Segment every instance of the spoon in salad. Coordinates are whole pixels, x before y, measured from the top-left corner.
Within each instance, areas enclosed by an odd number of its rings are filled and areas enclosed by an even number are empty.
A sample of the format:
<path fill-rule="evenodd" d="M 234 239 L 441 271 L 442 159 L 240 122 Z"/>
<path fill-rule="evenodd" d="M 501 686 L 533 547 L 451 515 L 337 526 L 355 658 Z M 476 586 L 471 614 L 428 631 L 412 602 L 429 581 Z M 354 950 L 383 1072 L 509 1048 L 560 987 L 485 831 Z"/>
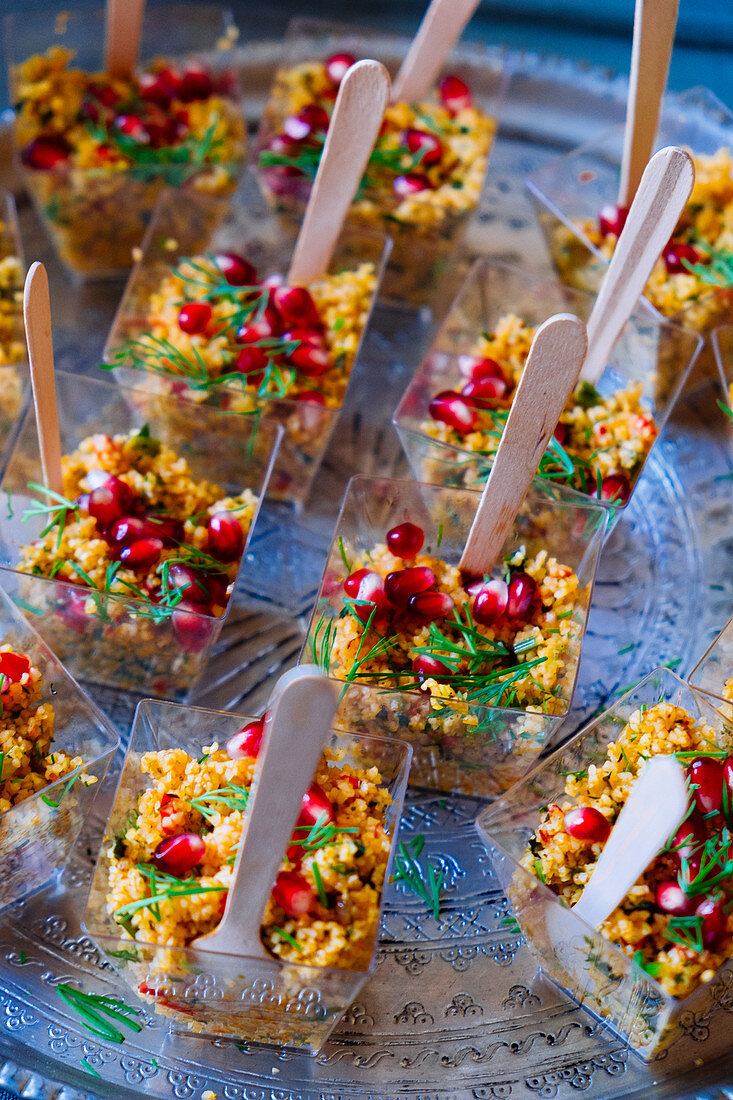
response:
<path fill-rule="evenodd" d="M 130 76 L 137 65 L 145 5 L 145 0 L 107 0 L 105 15 L 105 71 L 112 76 Z"/>
<path fill-rule="evenodd" d="M 435 83 L 448 55 L 458 41 L 464 29 L 478 6 L 478 0 L 432 0 L 425 13 L 420 25 L 396 76 L 392 88 L 392 102 L 404 101 L 415 102 L 423 99 Z"/>
<path fill-rule="evenodd" d="M 31 266 L 26 277 L 24 289 L 23 310 L 43 480 L 45 487 L 53 494 L 63 495 L 63 485 L 60 435 L 55 384 L 50 301 L 48 277 L 44 264 L 35 261 Z"/>

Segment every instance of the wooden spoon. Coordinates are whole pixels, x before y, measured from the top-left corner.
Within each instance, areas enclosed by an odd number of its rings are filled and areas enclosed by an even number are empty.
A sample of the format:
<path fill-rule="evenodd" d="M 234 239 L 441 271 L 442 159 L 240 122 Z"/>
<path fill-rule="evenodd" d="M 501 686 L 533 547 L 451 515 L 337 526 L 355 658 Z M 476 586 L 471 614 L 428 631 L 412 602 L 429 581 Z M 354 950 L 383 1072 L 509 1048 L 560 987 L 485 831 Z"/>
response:
<path fill-rule="evenodd" d="M 316 176 L 295 248 L 287 281 L 289 285 L 306 285 L 325 274 L 345 218 L 358 187 L 380 129 L 389 96 L 390 82 L 387 70 L 378 61 L 362 60 L 351 66 L 341 81 Z"/>
<path fill-rule="evenodd" d="M 105 26 L 105 70 L 109 75 L 123 77 L 131 75 L 137 66 L 145 5 L 145 0 L 107 0 Z"/>
<path fill-rule="evenodd" d="M 404 101 L 415 102 L 423 99 L 435 84 L 446 59 L 458 40 L 477 7 L 479 0 L 432 0 L 396 76 L 392 90 L 392 102 Z"/>
<path fill-rule="evenodd" d="M 630 206 L 652 151 L 659 118 L 662 99 L 666 85 L 676 25 L 679 0 L 636 0 L 632 55 L 618 204 L 623 207 Z"/>
<path fill-rule="evenodd" d="M 600 377 L 621 332 L 643 291 L 650 274 L 662 250 L 672 234 L 692 190 L 695 176 L 692 159 L 683 149 L 668 146 L 654 155 L 646 168 L 601 286 L 588 322 L 588 351 L 581 373 L 581 378 L 595 384 Z"/>
<path fill-rule="evenodd" d="M 558 313 L 537 329 L 501 438 L 459 565 L 460 569 L 472 576 L 490 573 L 498 558 L 572 388 L 575 384 L 586 352 L 587 342 L 585 326 L 576 316 Z"/>
<path fill-rule="evenodd" d="M 316 666 L 302 665 L 287 672 L 280 678 L 271 698 L 256 770 L 250 793 L 244 832 L 238 851 L 223 918 L 215 930 L 192 941 L 191 946 L 230 955 L 260 958 L 272 958 L 261 944 L 260 931 L 262 916 L 299 814 L 303 797 L 312 780 L 336 711 L 336 687 Z"/>
<path fill-rule="evenodd" d="M 24 286 L 23 310 L 43 478 L 44 485 L 53 492 L 63 495 L 60 437 L 55 385 L 49 288 L 47 273 L 43 263 L 34 262 L 29 269 Z"/>

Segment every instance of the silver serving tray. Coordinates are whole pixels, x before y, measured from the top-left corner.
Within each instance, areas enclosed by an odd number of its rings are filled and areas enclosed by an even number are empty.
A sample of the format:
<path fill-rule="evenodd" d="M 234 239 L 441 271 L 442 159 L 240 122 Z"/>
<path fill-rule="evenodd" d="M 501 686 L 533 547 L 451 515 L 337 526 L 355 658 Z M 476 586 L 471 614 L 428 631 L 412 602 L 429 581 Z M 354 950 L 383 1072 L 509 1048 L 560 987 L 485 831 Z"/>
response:
<path fill-rule="evenodd" d="M 39 1100 L 72 1100 L 84 1096 L 199 1098 L 209 1089 L 225 1100 L 321 1100 L 381 1098 L 427 1100 L 652 1096 L 730 1097 L 724 1082 L 733 1080 L 733 1058 L 706 1064 L 707 1020 L 690 1020 L 690 1035 L 699 1042 L 700 1062 L 683 1076 L 673 1053 L 649 1068 L 539 973 L 522 939 L 501 927 L 508 907 L 472 825 L 480 804 L 470 799 L 411 791 L 402 825 L 403 836 L 425 833 L 427 857 L 446 872 L 440 920 L 435 922 L 415 896 L 390 886 L 376 972 L 320 1056 L 314 1059 L 288 1052 L 178 1037 L 162 1019 L 146 1012 L 144 1029 L 118 1046 L 96 1041 L 56 993 L 59 982 L 74 982 L 86 991 L 128 995 L 116 982 L 114 971 L 79 928 L 80 911 L 103 824 L 103 805 L 57 885 L 6 913 L 0 921 L 0 1085 Z M 567 734 L 655 665 L 672 661 L 684 675 L 729 616 L 733 600 L 733 536 L 730 525 L 730 443 L 710 385 L 689 395 L 673 418 L 602 558 L 577 695 Z M 380 309 L 309 507 L 299 519 L 282 510 L 266 509 L 250 553 L 249 577 L 218 647 L 198 703 L 251 713 L 261 709 L 276 675 L 295 661 L 302 638 L 302 618 L 315 594 L 330 533 L 347 477 L 356 472 L 408 476 L 389 418 L 430 334 L 430 321 Z M 623 84 L 606 74 L 561 61 L 514 54 L 515 73 L 481 208 L 467 242 L 464 261 L 481 250 L 546 271 L 550 266 L 522 184 L 524 176 L 549 156 L 624 118 Z M 118 282 L 78 288 L 66 280 L 28 203 L 21 199 L 21 221 L 27 258 L 47 261 L 52 284 L 57 362 L 62 368 L 93 373 L 122 288 Z M 272 41 L 244 48 L 253 123 L 259 113 L 281 45 Z M 107 689 L 89 689 L 125 735 L 137 699 Z M 482 53 L 477 46 L 461 50 L 480 85 Z M 13 179 L 7 154 L 0 175 Z M 82 1058 L 101 1075 L 93 1078 L 80 1064 Z"/>

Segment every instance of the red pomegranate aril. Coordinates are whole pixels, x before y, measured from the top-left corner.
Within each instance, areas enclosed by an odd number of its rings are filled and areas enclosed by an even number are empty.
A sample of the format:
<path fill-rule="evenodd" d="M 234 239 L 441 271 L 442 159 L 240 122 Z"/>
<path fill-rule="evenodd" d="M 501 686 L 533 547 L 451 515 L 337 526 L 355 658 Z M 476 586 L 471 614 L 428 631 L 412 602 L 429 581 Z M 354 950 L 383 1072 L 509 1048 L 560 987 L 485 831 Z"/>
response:
<path fill-rule="evenodd" d="M 446 75 L 441 81 L 438 89 L 441 102 L 446 109 L 452 114 L 456 114 L 461 111 L 473 106 L 473 98 L 470 88 L 462 79 L 455 75 Z"/>
<path fill-rule="evenodd" d="M 322 108 L 316 105 L 306 105 L 296 114 L 288 117 L 284 120 L 283 129 L 285 136 L 295 142 L 301 142 L 315 134 L 327 132 L 330 120 L 328 113 Z"/>
<path fill-rule="evenodd" d="M 296 918 L 308 912 L 315 900 L 313 889 L 303 875 L 295 871 L 283 871 L 278 874 L 272 893 L 273 899 L 285 912 L 289 917 Z"/>
<path fill-rule="evenodd" d="M 288 360 L 298 372 L 306 377 L 319 377 L 331 367 L 331 361 L 329 353 L 326 349 L 309 344 L 301 344 L 289 355 Z"/>
<path fill-rule="evenodd" d="M 209 609 L 186 599 L 182 599 L 177 605 L 172 614 L 172 622 L 175 634 L 179 643 L 186 652 L 195 653 L 201 652 L 209 642 L 213 629 L 213 624 L 202 617 Z"/>
<path fill-rule="evenodd" d="M 430 401 L 429 412 L 433 419 L 447 424 L 461 434 L 473 431 L 477 421 L 477 412 L 466 400 L 462 395 L 452 391 L 446 390 L 439 393 Z"/>
<path fill-rule="evenodd" d="M 499 578 L 495 578 L 481 585 L 475 597 L 472 610 L 475 620 L 483 625 L 492 625 L 503 615 L 507 608 L 509 596 L 509 589 L 505 581 Z"/>
<path fill-rule="evenodd" d="M 729 756 L 724 762 L 723 767 L 723 782 L 727 790 L 727 799 L 724 799 L 724 806 L 727 806 L 727 817 L 729 820 L 733 819 L 733 757 Z"/>
<path fill-rule="evenodd" d="M 321 347 L 325 346 L 323 334 L 315 329 L 301 328 L 294 328 L 283 333 L 282 336 L 283 341 L 304 343 L 312 346 Z"/>
<path fill-rule="evenodd" d="M 138 85 L 140 98 L 147 101 L 152 102 L 164 108 L 169 106 L 172 97 L 171 90 L 167 83 L 161 79 L 159 75 L 151 73 L 143 73 L 139 78 Z"/>
<path fill-rule="evenodd" d="M 120 114 L 114 120 L 114 126 L 121 133 L 139 143 L 144 144 L 149 142 L 150 136 L 140 116 L 133 114 Z"/>
<path fill-rule="evenodd" d="M 264 349 L 256 346 L 249 346 L 242 349 L 238 354 L 234 364 L 234 369 L 239 372 L 246 375 L 264 371 L 268 364 L 268 357 Z"/>
<path fill-rule="evenodd" d="M 620 236 L 628 216 L 629 208 L 611 203 L 607 203 L 602 206 L 598 213 L 598 223 L 600 233 L 604 236 L 611 235 Z"/>
<path fill-rule="evenodd" d="M 601 812 L 592 807 L 575 807 L 567 812 L 564 817 L 564 826 L 569 835 L 576 839 L 585 840 L 596 843 L 605 841 L 610 833 L 611 827 L 608 821 Z"/>
<path fill-rule="evenodd" d="M 186 103 L 195 100 L 205 99 L 212 95 L 213 87 L 210 75 L 203 67 L 190 65 L 183 72 L 177 97 Z"/>
<path fill-rule="evenodd" d="M 695 911 L 696 915 L 704 917 L 701 924 L 701 936 L 704 947 L 712 950 L 717 946 L 726 931 L 727 921 L 723 908 L 723 900 L 711 898 L 705 898 L 697 907 Z"/>
<path fill-rule="evenodd" d="M 506 612 L 509 617 L 515 618 L 524 615 L 529 611 L 537 589 L 536 581 L 522 570 L 512 574 L 508 586 L 508 596 Z"/>
<path fill-rule="evenodd" d="M 232 562 L 240 558 L 244 549 L 244 535 L 241 525 L 234 515 L 224 512 L 213 514 L 208 523 L 207 552 L 219 561 L 227 563 Z"/>
<path fill-rule="evenodd" d="M 390 529 L 386 535 L 386 545 L 393 555 L 406 559 L 412 558 L 418 554 L 424 543 L 424 532 L 420 526 L 407 521 Z"/>
<path fill-rule="evenodd" d="M 362 568 L 350 574 L 343 582 L 343 589 L 345 594 L 352 598 L 356 598 L 359 587 L 362 581 L 371 571 L 365 568 Z"/>
<path fill-rule="evenodd" d="M 610 474 L 601 480 L 601 499 L 619 504 L 624 504 L 629 498 L 631 490 L 629 479 L 624 473 Z"/>
<path fill-rule="evenodd" d="M 264 717 L 248 723 L 227 741 L 225 749 L 228 756 L 233 759 L 256 758 L 260 748 L 264 729 Z"/>
<path fill-rule="evenodd" d="M 211 593 L 205 578 L 201 573 L 182 563 L 176 563 L 169 569 L 169 587 L 176 589 L 183 589 L 185 599 L 200 605 L 208 605 L 211 600 Z"/>
<path fill-rule="evenodd" d="M 266 148 L 270 151 L 278 155 L 288 157 L 297 157 L 299 150 L 299 144 L 288 138 L 286 134 L 277 134 L 268 142 Z"/>
<path fill-rule="evenodd" d="M 325 69 L 327 77 L 334 85 L 338 86 L 346 73 L 351 66 L 356 63 L 355 57 L 348 53 L 342 52 L 333 55 L 326 60 L 325 65 Z"/>
<path fill-rule="evenodd" d="M 282 321 L 278 313 L 272 306 L 268 305 L 257 318 L 246 323 L 239 328 L 236 335 L 236 342 L 247 344 L 253 343 L 279 335 L 282 331 Z"/>
<path fill-rule="evenodd" d="M 411 596 L 408 602 L 408 611 L 427 622 L 445 618 L 451 614 L 454 608 L 454 602 L 451 596 L 446 593 L 427 591 Z"/>
<path fill-rule="evenodd" d="M 564 444 L 566 437 L 566 427 L 564 423 L 558 421 L 558 423 L 553 431 L 553 437 L 561 446 Z"/>
<path fill-rule="evenodd" d="M 123 481 L 114 475 L 106 475 L 104 481 L 99 487 L 92 489 L 89 495 L 89 513 L 102 527 L 106 527 L 127 513 L 133 501 L 133 490 Z"/>
<path fill-rule="evenodd" d="M 442 144 L 438 137 L 432 133 L 415 129 L 407 129 L 403 139 L 410 153 L 415 154 L 420 154 L 420 163 L 427 166 L 439 162 L 442 156 L 443 150 Z"/>
<path fill-rule="evenodd" d="M 368 570 L 360 582 L 355 599 L 362 602 L 355 604 L 353 609 L 356 616 L 364 623 L 368 622 L 370 616 L 374 616 L 373 621 L 382 617 L 388 608 L 382 577 L 378 573 Z"/>
<path fill-rule="evenodd" d="M 706 841 L 706 831 L 704 823 L 694 812 L 679 826 L 672 839 L 670 847 L 679 861 L 685 860 L 689 862 L 699 860 L 701 851 Z"/>
<path fill-rule="evenodd" d="M 10 652 L 4 652 L 0 654 L 0 674 L 3 678 L 0 693 L 6 691 L 10 685 L 20 682 L 24 674 L 30 673 L 31 667 L 31 662 L 26 655 Z"/>
<path fill-rule="evenodd" d="M 693 913 L 695 906 L 694 900 L 688 897 L 676 881 L 667 881 L 659 884 L 656 891 L 656 905 L 665 912 L 677 916 L 687 916 Z"/>
<path fill-rule="evenodd" d="M 507 383 L 502 379 L 491 376 L 485 376 L 468 382 L 462 388 L 461 392 L 468 403 L 479 408 L 490 408 L 507 393 Z"/>
<path fill-rule="evenodd" d="M 123 516 L 112 523 L 106 535 L 107 541 L 111 546 L 122 547 L 154 533 L 142 518 L 135 516 Z"/>
<path fill-rule="evenodd" d="M 412 670 L 421 680 L 428 679 L 433 679 L 442 680 L 452 675 L 452 670 L 438 659 L 422 654 L 414 658 L 412 662 Z"/>
<path fill-rule="evenodd" d="M 691 789 L 692 798 L 699 812 L 703 815 L 720 811 L 722 807 L 724 775 L 722 763 L 711 757 L 698 757 L 689 764 L 687 771 Z"/>
<path fill-rule="evenodd" d="M 152 860 L 158 870 L 181 878 L 199 864 L 205 855 L 206 847 L 204 840 L 198 834 L 189 832 L 179 834 L 160 842 L 153 853 Z"/>
<path fill-rule="evenodd" d="M 177 823 L 177 819 L 183 808 L 180 798 L 176 795 L 170 792 L 166 792 L 162 795 L 159 810 L 161 822 L 161 829 L 165 835 L 169 835 L 175 832 L 178 827 Z"/>
<path fill-rule="evenodd" d="M 663 251 L 662 255 L 668 274 L 689 273 L 685 265 L 684 260 L 693 265 L 699 263 L 701 259 L 700 253 L 691 245 L 683 243 L 674 243 L 670 242 Z"/>
<path fill-rule="evenodd" d="M 243 257 L 235 253 L 225 252 L 216 254 L 213 258 L 214 263 L 221 273 L 228 284 L 236 286 L 251 286 L 257 284 L 257 276 L 256 269 Z"/>
<path fill-rule="evenodd" d="M 178 324 L 181 330 L 190 335 L 198 334 L 204 331 L 212 316 L 212 307 L 207 303 L 193 302 L 185 305 L 179 310 L 178 319 Z"/>
<path fill-rule="evenodd" d="M 144 521 L 146 525 L 146 532 L 149 536 L 160 538 L 165 546 L 171 547 L 179 545 L 184 539 L 184 525 L 181 521 L 171 517 L 161 515 L 151 512 L 144 515 Z"/>
<path fill-rule="evenodd" d="M 137 571 L 148 571 L 159 562 L 163 547 L 163 541 L 157 538 L 143 538 L 122 547 L 119 553 L 119 560 L 127 567 Z"/>
<path fill-rule="evenodd" d="M 396 195 L 403 199 L 422 192 L 426 190 L 430 190 L 433 186 L 429 178 L 423 174 L 419 173 L 411 173 L 396 176 L 393 181 L 393 189 Z"/>
<path fill-rule="evenodd" d="M 318 784 L 313 783 L 304 794 L 298 819 L 296 825 L 310 827 L 319 822 L 326 824 L 331 823 L 334 818 L 334 807 L 322 789 Z"/>
<path fill-rule="evenodd" d="M 307 289 L 300 287 L 291 287 L 282 285 L 274 287 L 271 291 L 271 302 L 286 323 L 287 327 L 315 328 L 319 326 L 321 322 L 317 307 L 311 295 Z"/>
<path fill-rule="evenodd" d="M 61 136 L 51 135 L 40 135 L 29 142 L 23 149 L 21 153 L 21 161 L 28 167 L 38 170 L 49 170 L 61 166 L 69 159 L 70 149 L 67 143 Z"/>
<path fill-rule="evenodd" d="M 391 572 L 386 576 L 384 585 L 387 598 L 391 604 L 400 609 L 406 609 L 409 600 L 412 596 L 428 590 L 435 584 L 435 575 L 429 567 L 413 567 L 408 569 Z"/>

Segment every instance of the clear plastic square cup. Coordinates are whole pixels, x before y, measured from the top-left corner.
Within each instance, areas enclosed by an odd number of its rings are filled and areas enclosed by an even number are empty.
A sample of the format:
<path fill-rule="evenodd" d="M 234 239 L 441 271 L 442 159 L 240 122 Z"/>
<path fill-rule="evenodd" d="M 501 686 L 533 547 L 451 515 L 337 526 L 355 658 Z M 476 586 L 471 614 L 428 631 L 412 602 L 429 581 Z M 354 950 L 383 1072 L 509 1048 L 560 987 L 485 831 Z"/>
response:
<path fill-rule="evenodd" d="M 64 866 L 118 745 L 118 738 L 113 728 L 21 614 L 4 590 L 0 589 L 0 645 L 11 645 L 15 653 L 26 655 L 42 675 L 42 692 L 39 705 L 49 703 L 54 710 L 54 735 L 49 751 L 83 758 L 82 765 L 0 814 L 0 856 L 3 872 L 0 882 L 0 908 L 10 905 L 40 888 Z"/>
<path fill-rule="evenodd" d="M 421 204 L 412 217 L 398 219 L 392 214 L 396 204 L 391 188 L 378 184 L 357 195 L 350 217 L 354 225 L 388 232 L 394 243 L 381 294 L 389 303 L 414 307 L 429 304 L 437 289 L 468 221 L 479 202 L 491 150 L 489 146 L 481 174 L 479 190 L 470 205 L 454 201 L 461 188 L 436 192 L 441 198 Z M 359 59 L 372 58 L 384 63 L 394 78 L 404 54 L 404 39 L 368 30 L 311 18 L 296 18 L 289 25 L 274 85 L 263 113 L 255 151 L 256 162 L 274 137 L 282 132 L 283 121 L 291 112 L 280 80 L 287 71 L 304 62 L 325 62 L 331 55 L 345 53 Z M 446 63 L 445 72 L 460 76 L 472 90 L 476 107 L 496 123 L 502 106 L 508 77 L 505 65 L 505 52 L 500 47 L 482 49 L 480 64 L 455 52 Z M 284 177 L 279 171 L 262 166 L 258 173 L 262 190 L 276 211 L 302 215 L 310 191 L 311 179 L 293 174 Z M 425 98 L 433 98 L 436 92 L 432 88 Z"/>
<path fill-rule="evenodd" d="M 615 203 L 619 186 L 624 127 L 618 126 L 601 133 L 599 137 L 571 152 L 548 162 L 532 174 L 527 181 L 552 259 L 563 282 L 585 289 L 597 289 L 609 261 L 589 239 L 582 226 L 590 221 L 596 226 L 600 208 L 606 203 Z M 664 103 L 654 151 L 669 145 L 683 146 L 694 155 L 711 155 L 720 149 L 733 147 L 733 115 L 708 89 L 696 88 L 674 98 L 668 97 Z M 706 336 L 717 326 L 733 320 L 733 295 L 730 288 L 710 286 L 680 311 L 662 310 L 667 319 Z M 695 375 L 715 376 L 712 350 L 706 340 Z M 653 315 L 660 317 L 662 313 L 648 302 Z"/>
<path fill-rule="evenodd" d="M 490 704 L 479 705 L 448 692 L 444 699 L 421 692 L 344 679 L 336 673 L 336 653 L 325 641 L 339 616 L 347 613 L 343 583 L 351 571 L 349 563 L 370 554 L 393 526 L 408 521 L 421 527 L 426 537 L 422 552 L 457 566 L 481 495 L 476 492 L 398 480 L 356 477 L 350 481 L 340 513 L 319 594 L 300 661 L 320 663 L 342 686 L 337 721 L 343 729 L 400 737 L 412 745 L 414 758 L 409 780 L 413 785 L 491 798 L 507 789 L 530 768 L 562 723 L 571 703 L 596 569 L 606 523 L 606 511 L 586 503 L 553 500 L 537 488 L 529 494 L 502 551 L 502 558 L 524 546 L 529 559 L 542 548 L 576 573 L 580 584 L 572 612 L 573 630 L 568 642 L 565 669 L 558 675 L 552 713 L 540 713 L 541 707 L 525 710 Z"/>
<path fill-rule="evenodd" d="M 29 483 L 43 484 L 34 411 L 30 408 L 24 418 L 1 485 L 0 530 L 0 580 L 48 644 L 80 679 L 149 694 L 182 699 L 196 685 L 228 614 L 234 596 L 221 616 L 163 607 L 133 596 L 111 594 L 83 585 L 37 575 L 20 570 L 21 549 L 38 536 L 49 520 L 44 514 L 23 519 L 24 513 L 44 500 L 42 493 L 29 489 Z M 241 574 L 251 534 L 267 484 L 281 429 L 270 421 L 232 417 L 217 410 L 187 407 L 184 415 L 169 412 L 176 400 L 126 390 L 109 382 L 57 371 L 56 378 L 62 456 L 74 452 L 82 440 L 97 433 L 124 434 L 147 425 L 151 434 L 187 462 L 193 477 L 217 484 L 225 498 L 250 489 L 258 500 L 238 568 Z"/>
<path fill-rule="evenodd" d="M 473 265 L 461 289 L 398 406 L 393 420 L 415 477 L 439 485 L 482 489 L 493 463 L 493 457 L 431 437 L 425 427 L 433 422 L 429 411 L 430 401 L 442 390 L 460 391 L 466 380 L 460 371 L 459 356 L 476 354 L 483 332 L 495 332 L 498 321 L 513 314 L 532 327 L 538 326 L 554 313 L 570 311 L 587 321 L 596 298 L 593 294 L 557 284 L 553 279 L 491 259 L 480 259 Z M 640 382 L 643 386 L 640 404 L 661 432 L 703 343 L 700 337 L 676 325 L 662 322 L 640 307 L 626 324 L 596 387 L 604 398 Z M 563 498 L 580 502 L 590 500 L 617 516 L 629 502 L 607 500 L 599 497 L 594 477 L 588 494 L 561 482 L 542 478 L 549 488 L 562 485 Z M 667 392 L 660 393 L 657 381 L 661 373 L 675 381 Z M 630 477 L 632 491 L 649 455 Z"/>
<path fill-rule="evenodd" d="M 102 164 L 63 164 L 45 170 L 28 167 L 16 158 L 25 183 L 62 263 L 73 277 L 83 280 L 118 276 L 128 271 L 133 261 L 132 250 L 140 244 L 157 198 L 166 187 L 221 194 L 233 192 L 245 161 L 246 131 L 234 62 L 237 33 L 227 9 L 201 4 L 173 4 L 159 7 L 148 5 L 141 34 L 140 69 L 145 70 L 153 60 L 166 59 L 174 66 L 184 61 L 201 63 L 225 91 L 223 102 L 231 133 L 221 154 L 215 150 L 203 160 L 171 158 L 170 164 L 151 161 L 144 148 L 134 164 L 124 169 Z M 30 20 L 19 14 L 5 17 L 6 52 L 12 103 L 19 101 L 17 67 L 31 57 L 44 54 L 52 46 L 74 51 L 70 66 L 92 74 L 104 71 L 104 9 L 63 12 L 55 19 Z M 34 136 L 29 127 L 16 126 L 17 152 Z"/>
<path fill-rule="evenodd" d="M 495 873 L 507 894 L 528 945 L 544 971 L 586 1009 L 607 1024 L 647 1061 L 674 1044 L 674 1068 L 680 1071 L 686 1061 L 691 1068 L 703 1054 L 706 1061 L 730 1047 L 730 1032 L 723 1012 L 731 1009 L 733 985 L 731 962 L 726 962 L 711 979 L 683 1000 L 670 995 L 654 979 L 617 946 L 576 915 L 552 891 L 519 863 L 547 805 L 573 801 L 564 791 L 568 775 L 603 763 L 610 743 L 614 742 L 632 714 L 641 707 L 651 708 L 662 699 L 684 708 L 695 718 L 701 717 L 714 731 L 717 744 L 730 748 L 730 731 L 714 708 L 668 669 L 656 669 L 613 706 L 533 770 L 509 792 L 478 816 L 477 829 L 491 856 Z M 698 1020 L 704 1027 L 692 1026 Z"/>
<path fill-rule="evenodd" d="M 189 948 L 173 948 L 123 938 L 105 902 L 110 868 L 108 850 L 118 832 L 123 831 L 142 791 L 148 787 L 139 765 L 143 753 L 181 747 L 198 758 L 204 746 L 216 741 L 221 746 L 248 721 L 244 716 L 145 700 L 137 708 L 131 740 L 93 878 L 83 925 L 132 989 L 154 991 L 156 1011 L 169 1017 L 174 1030 L 302 1049 L 317 1054 L 337 1022 L 375 968 L 376 942 L 368 969 L 360 971 L 295 964 L 276 958 L 235 957 Z M 326 745 L 346 752 L 343 760 L 330 766 L 377 767 L 392 800 L 387 812 L 385 827 L 393 842 L 385 879 L 388 883 L 410 762 L 410 748 L 399 741 L 355 736 L 335 731 Z"/>
<path fill-rule="evenodd" d="M 733 618 L 731 618 L 711 644 L 691 672 L 688 679 L 692 688 L 710 697 L 712 702 L 729 721 L 733 721 Z"/>
<path fill-rule="evenodd" d="M 29 392 L 29 380 L 22 308 L 22 292 L 25 263 L 14 197 L 8 192 L 0 192 L 0 470 L 4 464 L 13 434 Z"/>
<path fill-rule="evenodd" d="M 252 180 L 233 204 L 202 196 L 169 193 L 160 200 L 143 246 L 142 256 L 132 272 L 105 347 L 105 362 L 119 364 L 112 374 L 122 385 L 152 393 L 174 393 L 199 406 L 242 412 L 243 421 L 263 414 L 283 427 L 284 433 L 269 489 L 271 498 L 301 505 L 308 494 L 339 415 L 340 408 L 296 397 L 297 390 L 322 387 L 328 373 L 318 378 L 303 377 L 286 398 L 259 397 L 246 390 L 245 377 L 225 384 L 198 383 L 199 362 L 189 362 L 188 383 L 182 374 L 132 368 L 130 356 L 123 353 L 130 340 L 139 340 L 149 329 L 150 300 L 168 274 L 182 259 L 203 253 L 236 252 L 255 265 L 260 279 L 276 273 L 288 275 L 295 239 L 283 231 L 282 221 L 263 203 Z M 350 374 L 359 367 L 360 350 L 379 289 L 390 247 L 389 240 L 382 234 L 345 230 L 340 236 L 327 273 L 357 272 L 361 264 L 373 264 L 376 285 L 358 322 L 358 333 Z M 206 344 L 202 337 L 200 356 L 206 361 Z"/>

